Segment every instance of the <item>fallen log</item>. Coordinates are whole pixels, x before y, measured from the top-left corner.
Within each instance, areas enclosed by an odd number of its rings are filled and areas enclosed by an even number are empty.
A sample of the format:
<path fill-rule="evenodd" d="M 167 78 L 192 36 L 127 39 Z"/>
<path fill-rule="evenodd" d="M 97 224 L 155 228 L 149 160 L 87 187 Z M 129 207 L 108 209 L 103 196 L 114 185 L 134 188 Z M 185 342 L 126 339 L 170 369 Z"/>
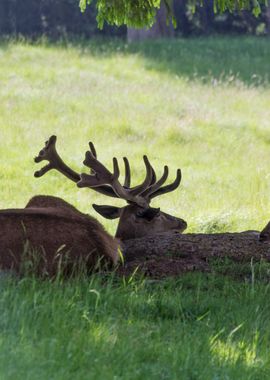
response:
<path fill-rule="evenodd" d="M 137 239 L 131 239 L 124 242 L 122 246 L 124 259 L 124 266 L 119 269 L 120 273 L 132 273 L 135 269 L 144 274 L 156 277 L 162 277 L 170 275 L 176 275 L 186 271 L 201 270 L 209 270 L 209 263 L 213 258 L 226 259 L 230 259 L 238 263 L 250 262 L 251 260 L 258 261 L 262 259 L 270 262 L 270 242 L 259 242 L 259 232 L 253 232 L 230 233 L 197 234 L 164 233 Z"/>

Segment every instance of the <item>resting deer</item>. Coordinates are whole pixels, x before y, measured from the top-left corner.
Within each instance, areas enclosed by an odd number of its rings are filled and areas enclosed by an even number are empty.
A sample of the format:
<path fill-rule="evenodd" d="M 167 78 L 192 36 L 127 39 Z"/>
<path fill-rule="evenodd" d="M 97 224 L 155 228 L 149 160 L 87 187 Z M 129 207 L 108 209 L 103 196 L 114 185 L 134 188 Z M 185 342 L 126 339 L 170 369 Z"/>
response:
<path fill-rule="evenodd" d="M 90 170 L 90 174 L 78 174 L 66 165 L 60 157 L 56 149 L 56 136 L 51 136 L 34 161 L 38 163 L 46 159 L 49 163 L 41 169 L 35 173 L 35 177 L 40 177 L 52 169 L 56 169 L 65 176 L 76 183 L 78 187 L 82 188 L 86 187 L 108 196 L 125 200 L 129 204 L 121 208 L 104 205 L 101 206 L 93 204 L 93 208 L 104 217 L 109 219 L 120 218 L 115 237 L 121 240 L 142 237 L 146 235 L 175 230 L 183 233 L 188 224 L 182 219 L 170 215 L 163 212 L 158 208 L 150 207 L 150 203 L 153 198 L 172 191 L 176 189 L 180 184 L 181 178 L 181 169 L 177 170 L 176 178 L 173 183 L 163 186 L 168 176 L 168 167 L 164 165 L 164 170 L 162 176 L 157 181 L 156 174 L 147 157 L 143 157 L 146 170 L 146 177 L 142 183 L 134 187 L 130 187 L 131 181 L 130 167 L 128 159 L 124 156 L 125 177 L 123 186 L 119 181 L 119 177 L 120 173 L 117 159 L 113 157 L 113 174 L 98 160 L 95 148 L 92 143 L 89 144 L 90 150 L 86 152 L 84 163 Z M 55 205 L 55 199 L 43 198 L 40 201 L 41 207 Z M 39 205 L 39 199 L 37 196 L 34 203 L 35 207 Z"/>
<path fill-rule="evenodd" d="M 102 215 L 108 218 L 120 218 L 116 238 L 111 237 L 97 220 L 86 214 L 79 212 L 76 208 L 59 198 L 50 196 L 35 196 L 28 203 L 25 209 L 16 209 L 0 210 L 0 269 L 12 269 L 16 272 L 25 272 L 25 270 L 43 275 L 55 276 L 61 268 L 64 274 L 69 275 L 82 265 L 87 271 L 92 270 L 99 263 L 115 264 L 118 260 L 119 238 L 123 240 L 147 235 L 152 233 L 173 230 L 183 231 L 186 227 L 186 223 L 182 219 L 176 218 L 162 212 L 158 209 L 150 207 L 150 202 L 153 197 L 172 191 L 180 185 L 181 173 L 178 169 L 176 179 L 172 184 L 162 187 L 168 176 L 168 168 L 164 166 L 164 172 L 161 178 L 157 181 L 155 173 L 146 156 L 144 158 L 146 169 L 146 177 L 142 184 L 132 188 L 130 186 L 130 169 L 128 160 L 124 157 L 125 169 L 125 179 L 123 187 L 118 181 L 119 171 L 117 159 L 113 158 L 114 168 L 113 175 L 97 160 L 94 145 L 90 142 L 90 150 L 86 154 L 85 165 L 91 168 L 91 174 L 78 174 L 68 167 L 59 156 L 55 147 L 56 137 L 52 135 L 35 159 L 36 163 L 46 159 L 50 163 L 34 174 L 39 178 L 51 169 L 56 169 L 73 181 L 80 187 L 89 187 L 105 195 L 126 200 L 129 204 L 122 208 L 93 205 L 94 209 Z"/>

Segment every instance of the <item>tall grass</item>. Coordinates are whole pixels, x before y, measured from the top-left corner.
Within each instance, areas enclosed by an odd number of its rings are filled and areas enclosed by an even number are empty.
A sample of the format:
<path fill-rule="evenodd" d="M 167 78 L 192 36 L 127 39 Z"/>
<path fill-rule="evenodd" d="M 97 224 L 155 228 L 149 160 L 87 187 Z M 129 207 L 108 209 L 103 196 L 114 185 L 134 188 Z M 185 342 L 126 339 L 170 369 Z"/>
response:
<path fill-rule="evenodd" d="M 253 228 L 261 229 L 270 218 L 270 136 L 269 132 L 270 108 L 270 45 L 268 40 L 251 38 L 239 39 L 216 38 L 168 41 L 128 45 L 121 41 L 113 42 L 96 41 L 51 45 L 45 42 L 35 46 L 24 42 L 1 42 L 0 50 L 0 208 L 23 207 L 31 196 L 42 193 L 60 196 L 83 211 L 93 213 L 91 203 L 123 205 L 121 201 L 110 200 L 90 190 L 80 189 L 57 173 L 50 173 L 38 180 L 33 178 L 33 173 L 39 166 L 32 161 L 49 135 L 57 134 L 59 152 L 66 162 L 79 172 L 86 170 L 82 164 L 88 141 L 95 141 L 99 158 L 109 167 L 113 156 L 129 156 L 132 166 L 132 180 L 134 185 L 144 178 L 142 155 L 147 154 L 160 175 L 164 164 L 169 164 L 171 181 L 178 166 L 183 170 L 181 189 L 155 200 L 153 204 L 168 212 L 184 218 L 189 224 L 188 231 L 237 231 Z M 234 276 L 220 276 L 218 270 L 213 274 L 191 274 L 178 279 L 159 282 L 92 277 L 53 283 L 30 278 L 18 280 L 2 277 L 0 284 L 0 379 L 238 379 L 269 379 L 269 268 L 265 267 L 265 275 L 261 279 L 251 264 L 239 283 Z M 117 223 L 102 220 L 112 234 Z M 233 273 L 238 275 L 239 267 Z"/>
<path fill-rule="evenodd" d="M 2 379 L 151 379 L 246 379 L 268 379 L 270 374 L 269 347 L 269 285 L 242 283 L 234 282 L 230 279 L 197 274 L 187 276 L 181 279 L 159 283 L 144 281 L 121 282 L 111 279 L 105 283 L 96 278 L 89 279 L 83 278 L 63 283 L 40 282 L 34 279 L 15 281 L 6 280 L 1 283 L 0 308 L 1 312 L 0 375 Z"/>

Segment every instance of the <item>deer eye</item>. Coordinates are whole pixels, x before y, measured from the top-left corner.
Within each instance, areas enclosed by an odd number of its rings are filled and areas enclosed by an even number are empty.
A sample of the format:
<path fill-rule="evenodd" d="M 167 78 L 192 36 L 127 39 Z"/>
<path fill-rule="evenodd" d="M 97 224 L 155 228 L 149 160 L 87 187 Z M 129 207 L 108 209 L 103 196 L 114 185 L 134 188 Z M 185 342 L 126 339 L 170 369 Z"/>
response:
<path fill-rule="evenodd" d="M 148 209 L 144 209 L 137 212 L 136 215 L 139 218 L 143 218 L 147 220 L 148 221 L 150 221 L 154 218 L 160 215 L 160 209 L 158 208 L 146 208 Z"/>

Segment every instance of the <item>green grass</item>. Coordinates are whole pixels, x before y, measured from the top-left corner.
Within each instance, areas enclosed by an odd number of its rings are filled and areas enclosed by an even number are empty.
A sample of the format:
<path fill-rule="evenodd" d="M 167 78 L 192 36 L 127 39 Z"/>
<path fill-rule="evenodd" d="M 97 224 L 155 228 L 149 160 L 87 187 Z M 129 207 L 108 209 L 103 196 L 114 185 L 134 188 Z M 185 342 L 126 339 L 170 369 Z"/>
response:
<path fill-rule="evenodd" d="M 0 207 L 23 206 L 32 195 L 38 193 L 56 194 L 63 197 L 85 211 L 91 211 L 92 202 L 108 204 L 112 201 L 87 190 L 80 190 L 59 175 L 51 173 L 39 180 L 33 179 L 33 172 L 37 169 L 32 160 L 50 134 L 57 134 L 59 151 L 67 163 L 79 171 L 85 170 L 82 164 L 88 141 L 95 141 L 100 159 L 109 166 L 113 156 L 128 156 L 131 162 L 133 183 L 137 183 L 144 175 L 142 155 L 146 153 L 160 174 L 164 164 L 168 164 L 171 170 L 170 179 L 174 178 L 176 167 L 182 167 L 183 179 L 180 189 L 155 201 L 154 205 L 186 219 L 189 225 L 189 231 L 262 228 L 269 218 L 269 197 L 270 137 L 269 130 L 270 108 L 270 82 L 266 80 L 260 85 L 252 82 L 254 76 L 265 78 L 269 75 L 270 48 L 268 39 L 250 39 L 235 39 L 185 40 L 129 46 L 122 42 L 112 43 L 96 42 L 55 46 L 46 44 L 40 46 L 15 43 L 2 43 L 0 53 L 1 66 L 0 75 L 0 157 L 0 173 L 2 184 L 0 191 Z M 206 73 L 207 68 L 216 75 L 207 79 L 198 76 Z M 104 222 L 111 233 L 115 230 L 116 222 Z M 168 71 L 164 69 L 168 61 Z M 212 54 L 206 54 L 210 48 Z"/>
<path fill-rule="evenodd" d="M 188 232 L 240 231 L 246 229 L 261 229 L 270 218 L 270 45 L 268 39 L 244 38 L 212 38 L 169 41 L 129 45 L 119 41 L 96 41 L 52 45 L 45 42 L 35 45 L 24 42 L 0 42 L 0 208 L 21 207 L 35 194 L 53 194 L 62 197 L 83 211 L 92 213 L 91 204 L 124 204 L 86 189 L 80 189 L 57 173 L 50 173 L 38 180 L 33 178 L 33 173 L 40 165 L 33 164 L 33 158 L 43 146 L 45 139 L 52 134 L 57 134 L 59 151 L 66 162 L 80 172 L 84 170 L 82 163 L 89 139 L 96 143 L 99 158 L 109 166 L 113 156 L 121 157 L 126 155 L 131 159 L 133 184 L 144 178 L 142 155 L 147 154 L 160 175 L 164 164 L 169 164 L 171 181 L 180 166 L 184 175 L 179 190 L 155 200 L 153 204 L 188 221 Z M 133 279 L 130 283 L 115 279 L 83 278 L 71 281 L 54 283 L 27 278 L 20 281 L 7 278 L 2 279 L 0 285 L 0 379 L 195 379 L 270 379 L 269 346 L 269 269 L 267 265 L 236 267 L 229 263 L 225 265 L 213 264 L 214 274 L 194 274 L 158 283 Z M 117 222 L 101 220 L 112 234 Z"/>
<path fill-rule="evenodd" d="M 269 285 L 241 283 L 213 275 L 195 274 L 179 279 L 158 283 L 147 281 L 134 281 L 127 283 L 110 279 L 105 283 L 97 279 L 80 279 L 63 283 L 51 283 L 28 279 L 17 282 L 6 279 L 1 284 L 0 309 L 1 313 L 0 366 L 0 379 L 121 379 L 194 379 L 198 380 L 215 379 L 269 379 L 270 369 L 269 351 L 270 327 L 269 317 L 270 305 L 268 301 L 270 294 Z"/>

